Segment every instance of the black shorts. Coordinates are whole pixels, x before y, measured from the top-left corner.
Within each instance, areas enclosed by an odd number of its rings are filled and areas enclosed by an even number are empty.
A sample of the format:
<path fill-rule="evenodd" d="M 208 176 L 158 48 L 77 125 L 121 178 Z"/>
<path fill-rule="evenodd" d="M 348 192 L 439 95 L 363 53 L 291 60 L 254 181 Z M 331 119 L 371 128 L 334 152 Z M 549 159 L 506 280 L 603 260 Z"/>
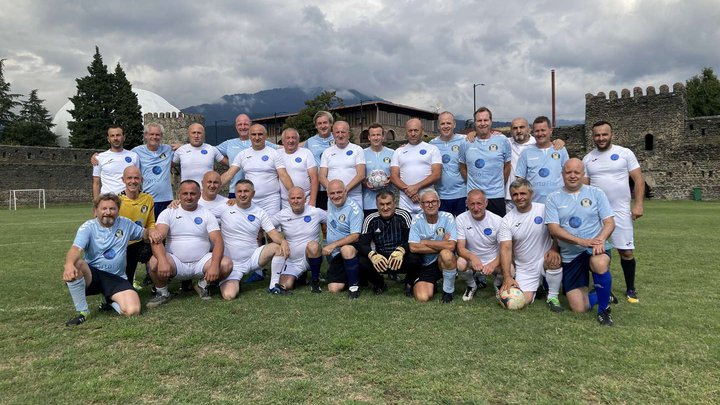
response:
<path fill-rule="evenodd" d="M 344 260 L 339 252 L 338 254 L 333 257 L 329 260 L 329 264 L 327 272 L 327 283 L 340 283 L 347 284 L 348 282 L 347 275 L 344 266 Z"/>
<path fill-rule="evenodd" d="M 327 210 L 328 199 L 327 192 L 326 190 L 318 190 L 318 192 L 316 198 L 316 208 L 321 208 L 319 209 Z"/>
<path fill-rule="evenodd" d="M 584 287 L 588 287 L 591 273 L 590 264 L 591 253 L 585 251 L 576 256 L 570 263 L 562 263 L 563 275 L 562 283 L 564 292 L 566 293 L 575 289 Z M 605 252 L 609 257 L 609 250 Z"/>
<path fill-rule="evenodd" d="M 419 282 L 423 282 L 434 283 L 442 277 L 442 273 L 439 267 L 438 260 L 428 265 L 424 265 L 417 267 L 413 270 L 409 272 L 407 280 L 411 281 L 413 285 Z"/>
<path fill-rule="evenodd" d="M 506 206 L 504 196 L 499 198 L 495 198 L 487 199 L 488 203 L 487 210 L 503 218 L 506 214 Z"/>
<path fill-rule="evenodd" d="M 127 280 L 121 277 L 111 273 L 99 270 L 90 266 L 92 280 L 90 284 L 86 289 L 86 295 L 94 295 L 101 294 L 107 298 L 105 299 L 109 302 L 114 294 L 127 290 L 134 290 L 132 284 Z"/>
<path fill-rule="evenodd" d="M 448 212 L 452 214 L 456 217 L 463 213 L 467 210 L 466 203 L 466 196 L 461 198 L 453 199 L 441 199 L 440 211 Z"/>

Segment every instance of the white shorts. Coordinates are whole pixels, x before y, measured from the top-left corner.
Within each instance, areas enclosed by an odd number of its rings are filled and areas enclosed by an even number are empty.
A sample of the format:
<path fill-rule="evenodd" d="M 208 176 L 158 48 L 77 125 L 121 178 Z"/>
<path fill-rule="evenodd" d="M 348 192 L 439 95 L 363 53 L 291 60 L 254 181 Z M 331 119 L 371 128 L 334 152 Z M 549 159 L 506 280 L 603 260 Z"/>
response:
<path fill-rule="evenodd" d="M 302 258 L 290 259 L 290 258 L 286 260 L 284 269 L 280 275 L 288 275 L 296 277 L 296 278 L 303 274 L 305 271 L 309 269 L 309 264 L 304 256 Z"/>
<path fill-rule="evenodd" d="M 544 257 L 538 261 L 528 266 L 519 266 L 515 265 L 516 270 L 515 279 L 522 291 L 527 292 L 533 292 L 537 290 L 544 275 Z"/>
<path fill-rule="evenodd" d="M 212 257 L 212 253 L 208 251 L 200 260 L 193 262 L 181 262 L 176 256 L 171 253 L 169 253 L 175 264 L 176 268 L 176 274 L 174 278 L 179 280 L 200 279 L 204 278 L 204 274 L 203 269 L 205 265 Z"/>
<path fill-rule="evenodd" d="M 616 212 L 614 218 L 615 224 L 615 228 L 610 237 L 610 241 L 616 249 L 625 250 L 634 250 L 633 229 L 633 222 L 630 212 Z"/>
<path fill-rule="evenodd" d="M 281 209 L 281 200 L 279 192 L 270 196 L 266 197 L 262 199 L 258 199 L 253 201 L 255 203 L 263 209 L 270 218 L 273 218 Z"/>
<path fill-rule="evenodd" d="M 231 274 L 225 279 L 220 282 L 220 286 L 221 285 L 226 282 L 231 280 L 235 280 L 239 281 L 247 274 L 254 271 L 262 268 L 260 265 L 259 261 L 263 248 L 264 250 L 265 245 L 255 248 L 251 257 L 250 257 L 242 261 L 233 260 L 233 266 Z"/>

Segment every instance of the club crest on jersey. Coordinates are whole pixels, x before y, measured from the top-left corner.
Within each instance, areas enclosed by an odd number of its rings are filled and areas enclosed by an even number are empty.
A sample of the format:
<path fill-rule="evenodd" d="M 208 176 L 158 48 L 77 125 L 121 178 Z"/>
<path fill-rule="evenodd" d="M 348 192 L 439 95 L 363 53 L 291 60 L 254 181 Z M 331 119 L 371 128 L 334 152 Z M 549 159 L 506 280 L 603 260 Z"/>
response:
<path fill-rule="evenodd" d="M 296 157 L 295 160 L 296 163 L 300 163 L 302 162 L 302 158 L 298 157 Z"/>
<path fill-rule="evenodd" d="M 491 144 L 488 149 L 493 152 L 498 150 L 498 146 L 495 144 Z"/>
<path fill-rule="evenodd" d="M 442 157 L 442 162 L 445 163 L 449 163 L 451 159 L 449 155 L 445 154 Z"/>
<path fill-rule="evenodd" d="M 581 200 L 581 206 L 584 207 L 588 207 L 592 205 L 592 201 L 590 200 L 591 199 L 585 198 Z"/>
<path fill-rule="evenodd" d="M 551 155 L 552 158 L 556 160 L 559 160 L 560 158 L 560 154 L 557 152 L 553 152 Z"/>
<path fill-rule="evenodd" d="M 439 236 L 443 236 L 445 233 L 445 229 L 442 227 L 440 227 L 436 229 L 435 233 Z"/>
<path fill-rule="evenodd" d="M 164 153 L 162 153 L 159 157 L 159 159 L 164 159 L 166 158 L 166 154 Z"/>
<path fill-rule="evenodd" d="M 548 168 L 541 168 L 538 173 L 540 177 L 544 177 L 542 178 L 549 176 L 550 172 Z"/>
<path fill-rule="evenodd" d="M 198 225 L 202 224 L 203 220 L 201 219 L 203 218 L 197 217 L 194 218 L 194 223 L 198 224 Z"/>
<path fill-rule="evenodd" d="M 422 149 L 419 151 L 420 155 L 425 155 L 427 152 L 427 150 L 423 149 Z"/>
<path fill-rule="evenodd" d="M 304 216 L 303 220 L 305 220 L 303 221 L 307 223 L 311 222 L 311 216 L 307 215 L 308 216 Z"/>
<path fill-rule="evenodd" d="M 389 163 L 391 162 L 391 158 L 389 157 L 385 157 L 384 159 L 383 157 L 383 162 L 385 163 Z"/>
<path fill-rule="evenodd" d="M 351 150 L 347 151 L 346 154 L 347 156 L 351 156 L 353 153 L 353 151 Z"/>
<path fill-rule="evenodd" d="M 573 228 L 579 228 L 582 224 L 582 220 L 578 217 L 577 217 L 574 216 L 569 219 L 569 225 Z"/>
<path fill-rule="evenodd" d="M 534 219 L 534 223 L 538 225 L 543 223 L 543 218 L 540 216 L 536 216 Z"/>
<path fill-rule="evenodd" d="M 329 143 L 330 146 L 334 146 L 335 145 L 335 141 L 333 140 L 332 139 Z"/>
<path fill-rule="evenodd" d="M 482 159 L 478 159 L 474 162 L 474 166 L 479 169 L 483 168 L 485 165 L 485 161 Z"/>
<path fill-rule="evenodd" d="M 115 258 L 116 257 L 116 253 L 114 249 L 111 248 L 109 249 L 103 253 L 103 257 L 106 259 L 111 260 Z"/>
<path fill-rule="evenodd" d="M 154 166 L 152 169 L 152 173 L 156 175 L 157 175 L 161 174 L 162 170 L 163 169 L 159 166 Z"/>
<path fill-rule="evenodd" d="M 612 154 L 610 158 L 611 158 L 611 160 L 615 161 L 619 159 L 619 155 L 617 154 Z"/>
<path fill-rule="evenodd" d="M 451 151 L 454 152 L 459 152 L 459 147 L 458 145 L 454 145 L 451 147 Z"/>
<path fill-rule="evenodd" d="M 125 157 L 125 161 L 128 163 L 131 163 L 132 161 L 131 157 Z"/>
<path fill-rule="evenodd" d="M 208 154 L 208 151 L 204 149 L 202 151 L 201 149 L 201 154 L 206 155 Z"/>
<path fill-rule="evenodd" d="M 491 228 L 485 228 L 483 231 L 484 234 L 488 236 L 492 235 L 493 232 Z"/>
<path fill-rule="evenodd" d="M 254 215 L 250 214 L 249 214 L 247 218 L 250 222 L 255 222 L 253 221 L 257 218 Z"/>
<path fill-rule="evenodd" d="M 118 229 L 115 234 L 116 237 L 118 238 L 122 237 L 124 233 L 123 233 L 122 229 Z"/>
<path fill-rule="evenodd" d="M 345 222 L 346 218 L 347 217 L 343 214 L 341 214 L 338 218 L 339 221 L 341 222 Z"/>
<path fill-rule="evenodd" d="M 269 156 L 267 155 L 263 155 L 261 159 L 263 161 L 267 161 L 269 160 Z"/>
<path fill-rule="evenodd" d="M 140 210 L 143 214 L 147 212 L 148 210 L 148 206 L 144 205 L 142 205 Z"/>

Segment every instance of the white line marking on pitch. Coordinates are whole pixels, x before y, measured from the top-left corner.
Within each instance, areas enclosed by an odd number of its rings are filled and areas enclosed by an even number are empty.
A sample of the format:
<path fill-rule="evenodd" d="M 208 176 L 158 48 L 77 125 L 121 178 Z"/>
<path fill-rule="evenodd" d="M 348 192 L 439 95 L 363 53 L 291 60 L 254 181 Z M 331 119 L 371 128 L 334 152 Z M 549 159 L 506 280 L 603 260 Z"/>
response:
<path fill-rule="evenodd" d="M 0 312 L 19 312 L 40 311 L 50 311 L 58 309 L 56 308 L 58 307 L 48 306 L 31 306 L 29 307 L 22 307 L 6 309 L 4 308 L 0 308 Z"/>
<path fill-rule="evenodd" d="M 19 242 L 4 244 L 0 244 L 0 247 L 6 247 L 20 245 L 36 244 L 45 243 L 53 243 L 66 242 L 70 242 L 73 240 L 71 239 L 65 239 L 61 240 L 43 240 L 28 242 Z"/>

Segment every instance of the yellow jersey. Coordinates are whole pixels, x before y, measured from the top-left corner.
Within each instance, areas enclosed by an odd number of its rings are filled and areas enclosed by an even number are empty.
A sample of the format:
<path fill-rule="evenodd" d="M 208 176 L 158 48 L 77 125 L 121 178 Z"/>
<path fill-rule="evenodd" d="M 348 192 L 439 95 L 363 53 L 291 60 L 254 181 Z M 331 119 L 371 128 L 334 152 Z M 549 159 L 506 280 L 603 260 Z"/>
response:
<path fill-rule="evenodd" d="M 142 192 L 139 195 L 137 199 L 130 199 L 123 190 L 119 195 L 121 202 L 119 213 L 120 215 L 129 219 L 146 229 L 153 229 L 155 226 L 154 203 L 153 197 L 149 194 Z M 139 242 L 140 240 L 132 241 L 129 243 L 131 244 Z"/>

